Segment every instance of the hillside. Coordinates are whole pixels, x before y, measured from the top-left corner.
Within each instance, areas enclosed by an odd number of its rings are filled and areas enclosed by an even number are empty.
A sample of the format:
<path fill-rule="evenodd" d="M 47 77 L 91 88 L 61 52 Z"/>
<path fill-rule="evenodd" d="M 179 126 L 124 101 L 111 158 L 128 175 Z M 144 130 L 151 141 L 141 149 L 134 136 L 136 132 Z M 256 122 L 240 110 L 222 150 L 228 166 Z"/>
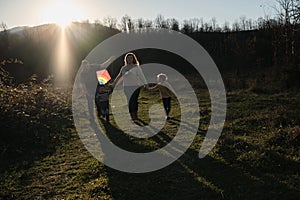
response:
<path fill-rule="evenodd" d="M 242 89 L 250 89 L 275 92 L 288 89 L 296 89 L 300 87 L 299 77 L 300 73 L 299 58 L 299 51 L 295 51 L 294 55 L 287 55 L 287 51 L 283 36 L 281 35 L 284 27 L 270 26 L 265 25 L 259 29 L 244 31 L 234 31 L 222 32 L 218 31 L 210 32 L 197 31 L 184 33 L 191 37 L 204 47 L 214 60 L 222 74 L 226 86 L 229 90 Z M 54 24 L 50 24 L 33 27 L 24 27 L 16 28 L 10 32 L 8 31 L 7 39 L 2 31 L 2 44 L 6 44 L 6 50 L 2 51 L 0 57 L 2 59 L 16 58 L 22 61 L 23 64 L 11 64 L 3 66 L 5 70 L 9 71 L 17 84 L 34 74 L 41 79 L 53 74 L 56 78 L 56 69 L 61 65 L 68 69 L 69 84 L 71 83 L 79 67 L 81 62 L 96 45 L 113 35 L 119 33 L 119 30 L 107 27 L 100 24 L 82 23 L 73 23 L 63 31 L 60 27 Z M 145 64 L 149 62 L 159 62 L 173 67 L 188 74 L 194 74 L 193 67 L 176 55 L 173 55 L 169 52 L 147 49 L 149 50 L 135 50 L 140 60 L 141 64 Z M 112 64 L 113 71 L 117 71 L 122 65 L 122 56 L 116 62 Z M 59 54 L 63 57 L 68 57 L 69 61 L 68 63 L 58 60 Z M 300 48 L 299 37 L 294 42 L 294 49 Z M 64 36 L 64 44 L 62 48 L 61 39 Z"/>
<path fill-rule="evenodd" d="M 14 79 L 17 84 L 25 80 L 32 75 L 35 74 L 41 79 L 48 77 L 48 76 L 56 73 L 55 70 L 57 63 L 56 59 L 60 51 L 62 37 L 65 37 L 65 46 L 63 51 L 67 51 L 70 56 L 71 62 L 66 67 L 69 69 L 70 77 L 74 77 L 75 74 L 80 66 L 81 60 L 83 60 L 92 49 L 99 43 L 109 37 L 119 32 L 118 30 L 108 28 L 101 25 L 96 25 L 81 23 L 76 23 L 74 22 L 63 30 L 57 24 L 47 24 L 34 27 L 17 27 L 12 30 L 8 30 L 7 47 L 6 51 L 1 53 L 0 58 L 5 59 L 16 58 L 22 61 L 22 64 L 9 64 L 2 67 L 7 70 Z"/>

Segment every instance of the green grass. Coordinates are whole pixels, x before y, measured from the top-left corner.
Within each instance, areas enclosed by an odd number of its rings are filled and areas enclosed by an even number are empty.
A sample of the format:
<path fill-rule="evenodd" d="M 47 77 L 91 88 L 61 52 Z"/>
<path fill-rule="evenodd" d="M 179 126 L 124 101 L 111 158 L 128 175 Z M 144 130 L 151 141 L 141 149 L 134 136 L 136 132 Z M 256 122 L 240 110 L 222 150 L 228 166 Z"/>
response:
<path fill-rule="evenodd" d="M 300 194 L 300 177 L 299 173 L 300 165 L 300 129 L 299 125 L 300 93 L 283 93 L 263 95 L 244 91 L 239 91 L 228 93 L 228 109 L 225 126 L 221 137 L 213 151 L 203 159 L 198 159 L 198 153 L 210 120 L 210 103 L 208 93 L 204 90 L 197 90 L 201 116 L 199 131 L 188 151 L 176 161 L 165 168 L 152 172 L 140 174 L 133 174 L 118 171 L 105 166 L 97 160 L 86 150 L 78 136 L 72 121 L 70 91 L 54 90 L 49 86 L 41 86 L 34 85 L 29 87 L 9 88 L 1 87 L 1 98 L 0 169 L 0 199 L 298 199 Z M 180 109 L 176 106 L 177 100 L 172 100 L 173 109 L 171 115 L 174 119 L 169 121 L 158 135 L 148 139 L 136 139 L 123 133 L 113 121 L 109 124 L 99 121 L 106 130 L 107 134 L 111 140 L 122 148 L 138 152 L 148 152 L 160 148 L 168 143 L 174 136 L 179 125 Z M 140 97 L 140 111 L 139 116 L 148 124 L 149 117 L 146 111 L 152 103 L 159 103 L 158 94 L 153 95 L 143 90 Z"/>

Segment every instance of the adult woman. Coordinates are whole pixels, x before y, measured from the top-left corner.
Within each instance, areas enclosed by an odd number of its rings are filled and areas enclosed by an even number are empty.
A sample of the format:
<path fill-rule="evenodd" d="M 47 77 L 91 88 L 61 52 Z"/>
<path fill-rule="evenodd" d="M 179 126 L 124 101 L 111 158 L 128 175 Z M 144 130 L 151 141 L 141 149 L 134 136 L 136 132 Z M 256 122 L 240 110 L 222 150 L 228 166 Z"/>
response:
<path fill-rule="evenodd" d="M 123 80 L 123 86 L 125 94 L 127 99 L 128 105 L 128 107 L 132 120 L 136 120 L 138 119 L 137 115 L 138 109 L 138 98 L 140 91 L 140 86 L 144 85 L 144 86 L 148 88 L 147 82 L 145 77 L 139 65 L 139 64 L 138 60 L 135 54 L 131 52 L 130 52 L 125 55 L 124 60 L 124 65 L 121 69 L 118 75 L 112 84 L 113 88 L 119 81 Z"/>

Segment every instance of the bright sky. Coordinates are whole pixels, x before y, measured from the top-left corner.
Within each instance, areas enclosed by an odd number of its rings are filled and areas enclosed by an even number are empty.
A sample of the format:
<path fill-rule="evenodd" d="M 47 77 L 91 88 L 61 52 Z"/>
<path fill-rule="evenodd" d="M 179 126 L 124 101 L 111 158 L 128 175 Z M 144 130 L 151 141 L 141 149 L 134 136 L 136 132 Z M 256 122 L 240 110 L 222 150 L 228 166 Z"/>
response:
<path fill-rule="evenodd" d="M 110 16 L 119 19 L 126 14 L 135 19 L 140 18 L 153 20 L 158 14 L 162 14 L 166 18 L 175 18 L 181 21 L 192 18 L 201 18 L 208 23 L 213 16 L 217 19 L 218 24 L 222 25 L 226 21 L 232 23 L 241 16 L 245 16 L 248 18 L 256 19 L 259 17 L 263 17 L 267 14 L 272 16 L 275 0 L 63 0 L 0 0 L 0 23 L 4 22 L 9 28 L 26 25 L 33 26 L 40 24 L 54 22 L 64 24 L 70 21 L 78 21 L 88 19 L 91 23 L 98 19 L 101 20 L 105 17 Z"/>

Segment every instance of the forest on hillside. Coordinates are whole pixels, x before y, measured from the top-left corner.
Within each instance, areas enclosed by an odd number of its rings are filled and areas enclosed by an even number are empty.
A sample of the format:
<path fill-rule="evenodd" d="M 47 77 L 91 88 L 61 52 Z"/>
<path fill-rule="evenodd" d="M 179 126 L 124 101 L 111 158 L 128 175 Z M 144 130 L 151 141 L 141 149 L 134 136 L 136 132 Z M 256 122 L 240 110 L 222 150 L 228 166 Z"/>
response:
<path fill-rule="evenodd" d="M 230 25 L 227 21 L 222 25 L 218 24 L 214 17 L 208 22 L 204 22 L 202 18 L 191 19 L 180 22 L 173 18 L 166 18 L 159 14 L 154 20 L 134 19 L 127 15 L 123 16 L 119 23 L 115 18 L 109 17 L 92 23 L 88 21 L 76 22 L 66 27 L 65 33 L 69 45 L 68 49 L 72 57 L 70 77 L 72 82 L 81 62 L 94 47 L 109 37 L 122 31 L 139 30 L 145 28 L 163 28 L 181 32 L 191 37 L 204 47 L 212 57 L 221 72 L 227 89 L 249 89 L 274 91 L 299 88 L 300 84 L 299 78 L 300 74 L 300 38 L 299 9 L 297 5 L 283 4 L 287 1 L 282 1 L 278 10 L 278 16 L 274 19 L 267 17 L 253 20 L 243 16 Z M 8 30 L 4 22 L 1 26 L 0 41 L 1 78 L 3 82 L 5 76 L 10 77 L 12 82 L 17 84 L 24 81 L 33 75 L 43 79 L 56 74 L 53 70 L 53 60 L 61 32 L 61 28 L 54 24 L 47 24 L 34 27 L 24 27 L 17 31 Z M 180 70 L 184 69 L 186 73 L 193 72 L 192 68 L 186 67 L 186 63 L 167 52 L 163 53 L 152 50 L 138 50 L 138 56 L 142 64 L 158 61 Z M 119 58 L 114 64 L 115 69 L 121 67 L 123 58 Z"/>

